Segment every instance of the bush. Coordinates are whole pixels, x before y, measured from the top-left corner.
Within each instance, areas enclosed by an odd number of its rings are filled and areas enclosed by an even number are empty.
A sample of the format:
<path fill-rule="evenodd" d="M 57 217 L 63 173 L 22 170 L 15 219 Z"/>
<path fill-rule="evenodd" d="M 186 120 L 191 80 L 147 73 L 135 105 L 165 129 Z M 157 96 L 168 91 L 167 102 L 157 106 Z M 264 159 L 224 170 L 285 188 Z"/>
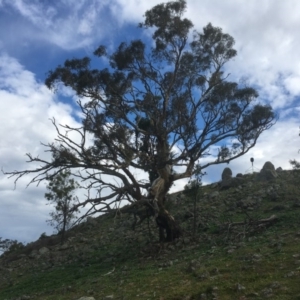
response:
<path fill-rule="evenodd" d="M 12 240 L 8 239 L 2 240 L 2 238 L 0 238 L 0 251 L 4 253 L 3 254 L 15 252 L 19 250 L 24 248 L 26 246 L 23 243 L 19 242 L 16 240 Z"/>

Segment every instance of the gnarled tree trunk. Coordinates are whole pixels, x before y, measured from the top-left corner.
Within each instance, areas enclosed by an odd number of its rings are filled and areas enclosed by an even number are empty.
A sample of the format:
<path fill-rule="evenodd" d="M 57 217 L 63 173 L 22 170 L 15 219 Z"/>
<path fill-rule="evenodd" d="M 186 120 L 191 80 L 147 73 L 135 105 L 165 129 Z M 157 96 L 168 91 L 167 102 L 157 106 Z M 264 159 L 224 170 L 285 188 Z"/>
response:
<path fill-rule="evenodd" d="M 168 241 L 172 241 L 179 237 L 182 232 L 179 225 L 175 220 L 173 216 L 165 209 L 165 203 L 166 195 L 170 188 L 173 182 L 173 177 L 171 173 L 171 168 L 167 164 L 164 168 L 159 170 L 159 177 L 153 182 L 150 188 L 148 197 L 153 199 L 153 205 L 155 213 L 156 221 L 159 228 L 159 236 L 160 242 Z"/>
<path fill-rule="evenodd" d="M 175 220 L 173 216 L 165 209 L 161 209 L 163 210 L 160 210 L 157 217 L 156 218 L 156 222 L 159 227 L 159 236 L 160 242 L 165 242 L 163 241 L 169 242 L 174 240 L 180 236 L 182 232 L 179 225 Z"/>

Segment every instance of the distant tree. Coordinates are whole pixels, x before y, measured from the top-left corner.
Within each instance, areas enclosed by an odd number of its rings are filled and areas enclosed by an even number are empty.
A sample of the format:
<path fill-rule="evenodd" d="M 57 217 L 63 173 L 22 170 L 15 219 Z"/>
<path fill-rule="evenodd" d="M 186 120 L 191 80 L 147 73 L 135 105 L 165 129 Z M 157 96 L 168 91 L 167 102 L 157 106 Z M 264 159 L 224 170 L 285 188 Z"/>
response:
<path fill-rule="evenodd" d="M 291 160 L 289 161 L 292 166 L 294 170 L 299 170 L 300 168 L 300 162 L 298 162 L 298 161 L 294 159 L 295 160 Z M 298 154 L 300 151 L 300 150 L 298 150 Z M 300 137 L 300 133 L 299 131 L 299 135 Z M 300 126 L 299 129 L 300 131 Z"/>
<path fill-rule="evenodd" d="M 97 57 L 105 57 L 97 64 L 109 64 L 101 69 L 92 69 L 90 57 L 67 60 L 48 75 L 46 85 L 51 89 L 55 89 L 60 85 L 64 85 L 74 90 L 80 100 L 78 104 L 82 117 L 82 126 L 78 128 L 58 124 L 52 120 L 58 134 L 56 142 L 46 145 L 46 151 L 52 152 L 52 159 L 46 160 L 27 154 L 30 162 L 39 163 L 40 167 L 27 170 L 5 173 L 18 178 L 28 174 L 37 173 L 29 183 L 38 183 L 46 179 L 48 171 L 62 172 L 65 168 L 70 168 L 74 174 L 79 170 L 78 176 L 89 182 L 88 188 L 99 191 L 97 196 L 80 201 L 78 207 L 90 204 L 94 212 L 104 212 L 109 210 L 112 205 L 124 199 L 136 205 L 145 205 L 152 210 L 160 231 L 160 239 L 170 241 L 180 236 L 181 232 L 179 225 L 165 207 L 166 195 L 174 182 L 181 179 L 190 177 L 195 171 L 195 165 L 204 157 L 200 165 L 201 171 L 211 165 L 228 162 L 247 153 L 255 145 L 260 134 L 271 127 L 277 121 L 271 106 L 256 103 L 258 95 L 256 90 L 244 84 L 230 81 L 224 67 L 227 62 L 236 56 L 237 52 L 234 48 L 234 39 L 220 28 L 207 24 L 201 33 L 194 31 L 190 34 L 193 27 L 192 22 L 183 16 L 186 9 L 186 1 L 178 0 L 157 5 L 145 12 L 145 19 L 139 28 L 151 30 L 153 41 L 149 40 L 148 35 L 144 35 L 145 41 L 139 39 L 121 43 L 113 53 L 109 54 L 105 46 L 101 46 L 93 53 Z M 148 171 L 149 181 L 142 180 L 137 171 Z M 77 141 L 70 138 L 70 132 L 78 135 L 82 140 Z M 217 149 L 218 153 L 213 155 L 212 149 Z"/>
<path fill-rule="evenodd" d="M 193 234 L 194 238 L 196 237 L 198 224 L 197 226 L 198 220 L 197 205 L 200 200 L 201 195 L 202 177 L 206 173 L 202 173 L 200 165 L 197 165 L 194 172 L 187 185 L 185 185 L 184 190 L 184 194 L 190 198 L 193 202 Z"/>
<path fill-rule="evenodd" d="M 61 240 L 63 243 L 65 235 L 65 231 L 70 228 L 77 212 L 78 212 L 78 208 L 76 205 L 78 201 L 78 197 L 74 196 L 74 192 L 79 186 L 77 182 L 72 178 L 70 178 L 71 172 L 67 169 L 55 175 L 47 177 L 48 183 L 47 188 L 48 192 L 45 193 L 45 197 L 50 203 L 55 205 L 55 211 L 50 212 L 51 219 L 46 221 L 57 230 L 57 232 L 61 234 Z"/>
<path fill-rule="evenodd" d="M 290 160 L 290 164 L 291 164 L 294 170 L 299 170 L 300 168 L 300 163 L 298 161 L 294 160 Z"/>
<path fill-rule="evenodd" d="M 5 239 L 3 240 L 0 236 L 0 254 L 5 253 L 3 254 L 10 252 L 14 252 L 20 249 L 24 248 L 24 244 L 20 242 L 16 241 L 18 240 Z"/>

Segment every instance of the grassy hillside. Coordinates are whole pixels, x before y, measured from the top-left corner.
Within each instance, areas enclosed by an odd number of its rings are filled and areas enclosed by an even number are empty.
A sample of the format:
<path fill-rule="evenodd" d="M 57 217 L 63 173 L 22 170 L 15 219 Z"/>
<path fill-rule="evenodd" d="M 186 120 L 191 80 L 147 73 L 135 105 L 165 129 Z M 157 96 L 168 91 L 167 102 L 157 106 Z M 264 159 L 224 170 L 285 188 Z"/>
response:
<path fill-rule="evenodd" d="M 217 184 L 202 187 L 197 202 L 196 216 L 197 232 L 193 233 L 194 215 L 194 199 L 180 193 L 171 195 L 168 203 L 169 209 L 180 222 L 184 233 L 183 237 L 176 242 L 162 245 L 157 242 L 157 229 L 153 220 L 146 221 L 132 230 L 134 216 L 128 213 L 118 215 L 114 213 L 101 216 L 79 225 L 68 232 L 68 241 L 60 246 L 59 237 L 44 237 L 28 245 L 22 251 L 4 254 L 0 259 L 0 299 L 79 299 L 84 296 L 96 299 L 159 299 L 164 300 L 179 299 L 223 299 L 300 299 L 300 175 L 296 172 L 282 171 L 277 178 L 269 181 L 258 181 L 255 174 L 244 175 L 235 187 L 223 189 Z"/>

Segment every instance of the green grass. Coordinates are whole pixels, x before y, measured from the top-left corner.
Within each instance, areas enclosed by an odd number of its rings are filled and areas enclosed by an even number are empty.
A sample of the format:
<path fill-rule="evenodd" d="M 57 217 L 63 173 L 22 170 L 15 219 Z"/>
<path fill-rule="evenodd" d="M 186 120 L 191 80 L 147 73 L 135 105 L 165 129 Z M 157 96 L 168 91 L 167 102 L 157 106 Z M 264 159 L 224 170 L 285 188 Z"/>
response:
<path fill-rule="evenodd" d="M 89 247 L 90 251 L 66 252 L 62 264 L 44 268 L 43 259 L 29 260 L 27 265 L 22 266 L 16 261 L 1 267 L 2 274 L 11 274 L 0 282 L 0 299 L 14 299 L 23 295 L 31 295 L 34 299 L 57 300 L 78 299 L 83 296 L 92 296 L 97 300 L 109 295 L 114 295 L 114 299 L 161 299 L 165 300 L 200 299 L 204 293 L 208 299 L 264 299 L 268 298 L 281 300 L 300 299 L 300 251 L 299 242 L 300 208 L 292 206 L 300 197 L 300 190 L 297 179 L 282 177 L 275 182 L 266 184 L 253 181 L 252 187 L 244 187 L 240 193 L 234 189 L 221 191 L 218 199 L 203 198 L 198 204 L 199 220 L 207 225 L 203 232 L 200 227 L 195 240 L 191 235 L 192 218 L 182 219 L 182 224 L 185 229 L 185 236 L 191 241 L 180 246 L 166 245 L 162 248 L 153 240 L 149 244 L 148 229 L 145 221 L 134 233 L 129 229 L 121 233 L 116 231 L 124 225 L 128 217 L 114 218 L 107 216 L 101 217 L 96 228 L 78 228 L 75 234 L 76 238 L 80 236 L 88 237 L 90 243 L 77 243 L 77 248 Z M 277 192 L 282 194 L 276 202 L 270 201 L 267 195 L 262 195 L 258 207 L 252 210 L 244 210 L 237 207 L 233 210 L 228 210 L 229 205 L 278 183 L 281 187 Z M 228 222 L 240 222 L 250 218 L 254 220 L 269 217 L 275 213 L 279 221 L 267 228 L 251 232 L 251 227 L 239 226 L 230 230 L 224 224 Z M 170 209 L 178 219 L 187 209 L 192 210 L 193 201 L 187 199 L 180 205 Z M 203 187 L 203 193 L 210 193 L 217 188 Z M 271 210 L 277 205 L 287 205 L 283 210 Z M 109 228 L 115 228 L 116 232 L 109 233 Z M 113 256 L 113 262 L 106 259 Z M 217 206 L 213 211 L 210 206 Z M 110 274 L 104 275 L 113 270 Z"/>
<path fill-rule="evenodd" d="M 228 253 L 227 248 L 223 247 L 214 248 L 214 251 L 203 251 L 202 246 L 187 252 L 182 252 L 183 259 L 168 267 L 161 268 L 151 260 L 142 263 L 132 260 L 128 262 L 126 270 L 122 270 L 123 266 L 116 263 L 114 272 L 110 275 L 101 276 L 111 270 L 109 267 L 93 262 L 88 266 L 84 267 L 77 265 L 72 265 L 38 274 L 28 274 L 25 279 L 19 277 L 19 283 L 1 291 L 1 299 L 27 294 L 40 294 L 38 299 L 72 299 L 86 294 L 89 290 L 94 291 L 93 295 L 97 300 L 107 295 L 113 294 L 117 297 L 125 296 L 129 299 L 173 299 L 183 299 L 184 296 L 189 295 L 195 299 L 201 294 L 206 292 L 218 288 L 217 293 L 220 299 L 239 299 L 235 297 L 261 292 L 265 288 L 277 281 L 280 285 L 272 299 L 294 299 L 294 295 L 300 294 L 299 285 L 299 274 L 290 277 L 286 277 L 291 271 L 298 272 L 293 255 L 300 252 L 296 244 L 292 245 L 293 237 L 287 237 L 280 250 L 271 247 L 268 239 L 249 242 L 243 247 L 237 249 L 232 253 Z M 197 259 L 200 265 L 194 272 L 188 271 L 188 265 L 193 259 Z M 240 284 L 247 289 L 240 291 L 236 290 L 236 284 Z M 255 255 L 260 255 L 256 261 Z M 178 255 L 174 254 L 174 261 Z"/>

